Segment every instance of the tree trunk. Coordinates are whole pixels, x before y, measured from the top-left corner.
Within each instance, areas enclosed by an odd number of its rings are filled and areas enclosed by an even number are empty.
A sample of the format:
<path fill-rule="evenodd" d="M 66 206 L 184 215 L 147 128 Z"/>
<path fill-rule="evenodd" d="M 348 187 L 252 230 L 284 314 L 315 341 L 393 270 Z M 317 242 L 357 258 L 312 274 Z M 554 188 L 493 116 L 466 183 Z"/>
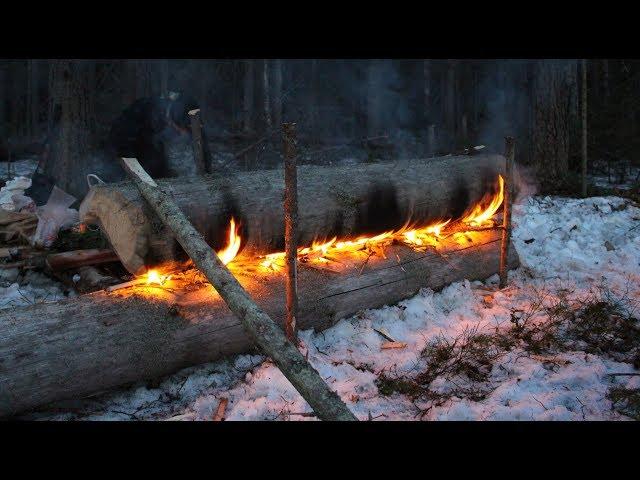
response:
<path fill-rule="evenodd" d="M 199 290 L 190 289 L 175 296 L 159 288 L 142 288 L 137 294 L 124 290 L 111 293 L 101 292 L 51 303 L 41 303 L 26 307 L 0 310 L 0 393 L 0 416 L 10 415 L 55 401 L 78 398 L 143 380 L 155 379 L 187 367 L 213 361 L 223 356 L 251 352 L 253 345 L 239 320 L 229 309 L 216 291 L 207 285 Z M 365 255 L 347 273 L 327 273 L 301 264 L 298 273 L 299 306 L 297 322 L 300 329 L 323 329 L 364 309 L 391 305 L 418 292 L 423 287 L 437 289 L 459 279 L 482 280 L 496 273 L 499 261 L 500 231 L 468 232 L 474 242 L 459 245 L 451 239 L 443 240 L 437 251 L 418 252 L 402 245 L 391 245 L 386 250 L 386 259 L 379 256 L 371 257 L 360 274 L 359 269 Z M 251 272 L 235 275 L 240 283 L 252 294 L 260 308 L 282 326 L 285 314 L 285 286 L 283 273 L 273 273 L 262 278 Z M 510 268 L 516 268 L 518 260 L 512 245 L 510 249 Z M 448 251 L 445 258 L 440 251 Z"/>
<path fill-rule="evenodd" d="M 282 111 L 283 113 L 282 97 L 283 91 L 282 68 L 282 61 L 276 58 L 273 62 L 273 120 L 276 126 L 282 125 L 283 118 Z"/>
<path fill-rule="evenodd" d="M 533 156 L 535 160 L 539 176 L 547 181 L 558 181 L 567 175 L 569 167 L 569 142 L 571 113 L 574 102 L 572 95 L 575 84 L 572 70 L 574 62 L 555 60 L 539 60 L 536 65 L 534 100 Z"/>
<path fill-rule="evenodd" d="M 85 62 L 76 60 L 55 60 L 53 65 L 54 71 L 54 104 L 59 105 L 61 113 L 60 124 L 57 128 L 60 134 L 54 134 L 55 141 L 52 150 L 51 160 L 45 164 L 45 174 L 52 178 L 58 187 L 76 197 L 81 198 L 87 190 L 86 177 L 89 172 L 87 163 L 91 144 L 91 130 L 88 115 L 87 69 Z"/>
<path fill-rule="evenodd" d="M 28 82 L 27 89 L 27 128 L 28 136 L 32 137 L 38 134 L 39 112 L 39 77 L 38 70 L 39 60 L 28 60 L 28 71 L 27 78 Z"/>
<path fill-rule="evenodd" d="M 165 59 L 160 60 L 160 92 L 161 96 L 166 97 L 168 96 L 169 88 L 169 60 Z"/>
<path fill-rule="evenodd" d="M 254 128 L 253 124 L 254 114 L 253 110 L 254 106 L 254 60 L 245 60 L 244 80 L 243 117 L 243 127 L 244 133 L 248 135 L 252 133 Z"/>
<path fill-rule="evenodd" d="M 310 245 L 316 238 L 347 237 L 367 233 L 379 233 L 402 226 L 408 220 L 420 222 L 451 217 L 458 218 L 464 210 L 481 199 L 489 185 L 496 183 L 498 174 L 504 172 L 504 157 L 497 155 L 476 155 L 396 162 L 360 165 L 356 176 L 351 166 L 324 167 L 305 165 L 298 166 L 298 245 Z M 216 249 L 223 248 L 231 215 L 242 225 L 243 249 L 260 252 L 282 251 L 284 247 L 284 214 L 282 204 L 284 185 L 281 171 L 267 170 L 185 179 L 165 179 L 157 182 L 167 190 Z M 126 268 L 133 273 L 143 272 L 146 267 L 168 260 L 180 259 L 181 252 L 171 234 L 147 207 L 136 188 L 127 182 L 93 187 L 79 208 L 82 222 L 99 224 Z"/>
<path fill-rule="evenodd" d="M 7 88 L 6 89 L 7 72 L 6 74 L 7 67 L 4 61 L 0 61 L 0 148 L 5 147 L 6 137 L 8 134 L 8 129 L 6 129 L 6 123 L 7 119 L 6 110 Z"/>
<path fill-rule="evenodd" d="M 447 64 L 446 83 L 446 91 L 444 105 L 444 115 L 446 130 L 449 148 L 453 146 L 452 141 L 455 137 L 456 133 L 456 114 L 455 110 L 456 100 L 456 72 L 457 60 L 448 60 Z"/>
<path fill-rule="evenodd" d="M 270 84 L 269 62 L 266 58 L 263 61 L 263 69 L 262 73 L 263 81 L 263 98 L 264 114 L 266 129 L 267 131 L 271 130 L 272 126 L 272 117 L 270 103 L 270 97 L 271 93 Z"/>
<path fill-rule="evenodd" d="M 424 106 L 424 117 L 426 125 L 430 125 L 433 121 L 432 107 L 431 86 L 431 64 L 430 60 L 425 59 L 423 62 L 423 84 Z"/>
<path fill-rule="evenodd" d="M 367 135 L 370 137 L 374 137 L 381 134 L 381 115 L 380 108 L 382 92 L 380 86 L 381 60 L 370 60 L 368 65 L 367 78 Z"/>

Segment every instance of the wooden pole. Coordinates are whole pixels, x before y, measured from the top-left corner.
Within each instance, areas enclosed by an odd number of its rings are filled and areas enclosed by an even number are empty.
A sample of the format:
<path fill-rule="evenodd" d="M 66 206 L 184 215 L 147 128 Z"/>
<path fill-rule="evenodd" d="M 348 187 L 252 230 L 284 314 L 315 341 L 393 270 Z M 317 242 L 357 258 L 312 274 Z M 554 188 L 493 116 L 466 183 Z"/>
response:
<path fill-rule="evenodd" d="M 195 109 L 188 112 L 190 117 L 194 155 L 198 174 L 202 175 L 202 174 L 206 173 L 206 168 L 204 156 L 204 152 L 202 132 L 202 124 L 200 116 L 200 109 Z"/>
<path fill-rule="evenodd" d="M 296 328 L 296 321 L 298 304 L 297 285 L 297 228 L 298 218 L 297 195 L 297 148 L 296 123 L 283 123 L 284 159 L 285 192 L 284 199 L 285 239 L 286 271 L 287 275 L 286 290 L 286 312 L 285 331 L 288 339 L 292 342 L 297 343 Z"/>
<path fill-rule="evenodd" d="M 582 63 L 582 100 L 581 98 L 582 107 L 581 111 L 582 117 L 582 170 L 581 174 L 582 180 L 582 197 L 587 197 L 587 60 L 583 58 Z"/>
<path fill-rule="evenodd" d="M 147 202 L 164 224 L 169 227 L 180 244 L 199 270 L 204 274 L 231 310 L 240 320 L 252 341 L 256 345 L 267 355 L 271 357 L 281 371 L 313 409 L 321 420 L 357 421 L 357 419 L 335 392 L 330 389 L 317 372 L 305 359 L 293 343 L 289 341 L 280 327 L 255 303 L 206 242 L 203 237 L 192 225 L 169 194 L 160 189 L 135 158 L 122 158 L 123 166 Z"/>
<path fill-rule="evenodd" d="M 499 277 L 500 277 L 499 287 L 504 288 L 507 283 L 507 265 L 509 245 L 511 238 L 511 216 L 513 196 L 513 171 L 515 142 L 513 137 L 505 137 L 505 160 L 506 160 L 504 197 L 503 202 L 503 226 L 501 247 L 500 254 Z"/>

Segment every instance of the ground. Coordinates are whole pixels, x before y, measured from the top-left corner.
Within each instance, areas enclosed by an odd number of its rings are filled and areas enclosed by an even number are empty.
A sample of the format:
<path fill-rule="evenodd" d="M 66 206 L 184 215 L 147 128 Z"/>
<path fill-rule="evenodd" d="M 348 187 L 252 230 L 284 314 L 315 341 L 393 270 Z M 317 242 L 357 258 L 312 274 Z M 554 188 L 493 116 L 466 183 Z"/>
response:
<path fill-rule="evenodd" d="M 300 331 L 301 347 L 313 365 L 360 420 L 629 420 L 640 415 L 640 333 L 636 308 L 640 295 L 640 208 L 619 197 L 574 198 L 531 197 L 521 199 L 513 211 L 514 243 L 522 265 L 509 273 L 509 286 L 499 291 L 495 276 L 484 282 L 457 281 L 437 293 L 425 288 L 412 298 L 380 309 L 363 311 L 322 332 Z M 183 370 L 154 385 L 141 384 L 73 406 L 26 416 L 39 419 L 128 420 L 211 420 L 222 398 L 229 400 L 224 417 L 228 420 L 314 420 L 309 406 L 271 362 L 258 355 L 242 355 Z M 34 274 L 31 281 L 0 287 L 0 298 L 4 308 L 63 295 L 61 288 Z M 406 344 L 406 348 L 382 350 L 383 334 Z"/>

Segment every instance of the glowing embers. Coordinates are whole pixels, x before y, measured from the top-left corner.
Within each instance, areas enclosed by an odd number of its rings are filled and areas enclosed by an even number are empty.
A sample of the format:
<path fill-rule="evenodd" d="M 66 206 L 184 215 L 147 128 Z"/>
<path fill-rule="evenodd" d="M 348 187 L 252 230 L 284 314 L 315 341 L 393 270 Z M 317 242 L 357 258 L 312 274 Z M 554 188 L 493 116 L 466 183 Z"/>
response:
<path fill-rule="evenodd" d="M 158 285 L 162 286 L 170 280 L 172 276 L 168 274 L 165 275 L 161 274 L 155 269 L 150 269 L 145 275 L 146 279 L 146 285 Z"/>

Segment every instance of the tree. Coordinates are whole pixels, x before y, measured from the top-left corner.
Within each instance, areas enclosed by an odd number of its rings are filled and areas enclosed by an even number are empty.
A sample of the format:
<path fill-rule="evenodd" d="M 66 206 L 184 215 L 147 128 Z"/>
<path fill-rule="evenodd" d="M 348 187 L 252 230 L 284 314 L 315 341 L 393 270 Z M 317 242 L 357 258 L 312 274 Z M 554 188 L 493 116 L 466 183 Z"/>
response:
<path fill-rule="evenodd" d="M 377 60 L 370 60 L 368 65 L 367 76 L 367 134 L 370 138 L 380 134 L 381 127 L 380 96 L 382 94 L 380 86 L 381 61 Z"/>
<path fill-rule="evenodd" d="M 574 62 L 558 60 L 541 60 L 536 63 L 534 94 L 533 156 L 539 176 L 552 183 L 559 181 L 566 177 L 569 170 L 569 144 L 576 83 Z"/>
<path fill-rule="evenodd" d="M 264 115 L 266 127 L 269 131 L 272 126 L 272 118 L 270 104 L 270 86 L 269 63 L 267 59 L 264 59 L 263 62 L 263 97 Z"/>
<path fill-rule="evenodd" d="M 54 60 L 52 66 L 52 98 L 54 117 L 52 136 L 51 156 L 46 165 L 44 173 L 52 179 L 58 187 L 77 197 L 81 197 L 86 191 L 86 176 L 89 160 L 89 155 L 92 143 L 92 132 L 90 124 L 90 96 L 88 85 L 89 69 L 93 67 L 95 63 L 75 60 Z"/>
<path fill-rule="evenodd" d="M 244 79 L 243 86 L 244 84 L 243 99 L 243 132 L 248 135 L 252 133 L 253 129 L 253 123 L 254 91 L 254 64 L 253 60 L 245 60 L 244 65 L 245 66 L 244 73 Z"/>
<path fill-rule="evenodd" d="M 282 76 L 282 61 L 276 58 L 273 62 L 273 119 L 277 128 L 282 124 L 283 109 L 282 100 L 283 77 Z"/>

